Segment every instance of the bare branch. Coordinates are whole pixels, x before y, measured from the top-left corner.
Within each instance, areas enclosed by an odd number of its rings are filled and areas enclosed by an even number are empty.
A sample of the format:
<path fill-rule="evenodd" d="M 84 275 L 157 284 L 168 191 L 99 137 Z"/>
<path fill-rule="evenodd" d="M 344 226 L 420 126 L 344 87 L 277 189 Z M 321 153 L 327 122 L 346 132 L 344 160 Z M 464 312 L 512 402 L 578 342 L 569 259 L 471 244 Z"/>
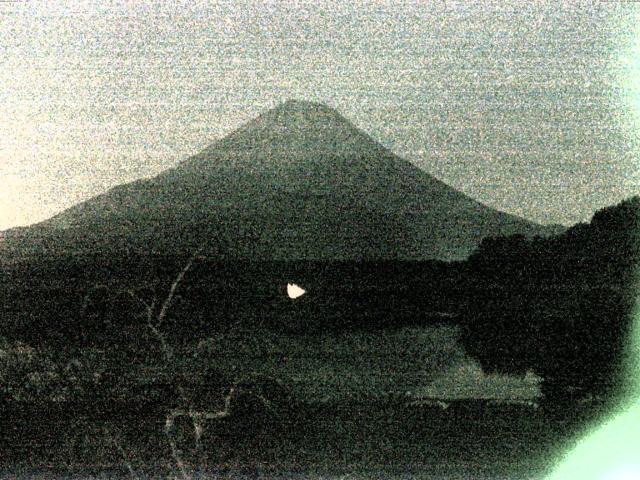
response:
<path fill-rule="evenodd" d="M 186 275 L 196 261 L 205 258 L 199 254 L 204 248 L 200 247 L 189 259 L 182 269 L 173 280 L 170 289 L 157 314 L 156 309 L 158 298 L 155 294 L 153 300 L 148 302 L 141 298 L 134 289 L 128 289 L 117 294 L 127 294 L 145 308 L 147 326 L 159 343 L 167 366 L 174 360 L 174 351 L 160 328 L 173 302 L 177 290 Z M 194 429 L 194 437 L 196 448 L 199 448 L 200 439 L 204 429 L 203 421 L 208 420 L 223 418 L 230 414 L 231 398 L 235 391 L 232 387 L 225 401 L 225 409 L 217 412 L 202 412 L 191 409 L 187 410 L 174 409 L 167 414 L 164 430 L 170 446 L 173 460 L 178 469 L 182 479 L 186 480 L 190 478 L 183 460 L 174 435 L 175 420 L 179 417 L 186 416 L 190 418 Z M 182 403 L 188 403 L 187 395 L 182 385 L 178 383 L 176 389 Z M 130 464 L 126 464 L 133 478 L 138 478 Z M 123 456 L 124 452 L 119 444 L 112 440 Z M 89 299 L 86 295 L 83 304 L 83 313 Z M 110 290 L 108 286 L 100 286 Z"/>
<path fill-rule="evenodd" d="M 172 284 L 168 295 L 163 303 L 157 318 L 157 322 L 156 326 L 159 327 L 163 321 L 170 307 L 178 287 L 183 280 L 186 274 L 192 267 L 196 259 L 201 259 L 200 252 L 204 249 L 201 246 L 189 259 L 182 270 L 179 273 L 174 280 Z"/>
<path fill-rule="evenodd" d="M 142 304 L 145 308 L 148 323 L 151 324 L 153 319 L 155 310 L 155 306 L 157 302 L 157 298 L 154 294 L 153 300 L 150 304 L 137 295 L 133 289 L 128 289 L 126 293 L 133 299 L 137 301 Z"/>
<path fill-rule="evenodd" d="M 188 417 L 191 421 L 194 428 L 194 442 L 197 450 L 199 449 L 201 436 L 204 432 L 204 421 L 219 420 L 230 416 L 231 412 L 231 402 L 236 390 L 235 387 L 231 387 L 228 393 L 225 397 L 224 406 L 223 410 L 215 411 L 198 411 L 191 409 L 187 410 L 183 409 L 175 409 L 168 413 L 165 423 L 165 432 L 170 439 L 170 442 L 174 442 L 173 438 L 171 435 L 176 419 L 180 417 Z"/>
<path fill-rule="evenodd" d="M 107 437 L 114 445 L 123 459 L 127 468 L 132 479 L 137 480 L 140 478 L 135 471 L 132 466 L 127 457 L 126 453 L 118 440 L 111 433 L 109 429 L 105 427 L 104 429 Z"/>
<path fill-rule="evenodd" d="M 168 439 L 172 453 L 173 458 L 175 463 L 179 470 L 183 480 L 188 480 L 189 476 L 186 471 L 185 465 L 181 458 L 180 453 L 175 440 L 173 437 L 172 432 L 174 424 L 175 417 L 171 418 L 169 415 L 165 423 L 165 433 Z"/>
<path fill-rule="evenodd" d="M 173 360 L 173 348 L 169 345 L 161 331 L 152 323 L 149 321 L 147 325 L 156 338 L 160 344 L 166 362 L 169 363 Z"/>

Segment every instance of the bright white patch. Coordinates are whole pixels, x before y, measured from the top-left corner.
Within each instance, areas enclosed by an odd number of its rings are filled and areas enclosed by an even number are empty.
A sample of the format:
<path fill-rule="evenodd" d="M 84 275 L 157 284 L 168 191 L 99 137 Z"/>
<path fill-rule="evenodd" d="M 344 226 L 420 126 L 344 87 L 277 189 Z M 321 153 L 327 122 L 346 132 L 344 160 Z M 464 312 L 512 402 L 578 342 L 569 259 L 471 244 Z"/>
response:
<path fill-rule="evenodd" d="M 614 469 L 613 471 L 607 473 L 603 480 L 636 480 L 640 479 L 640 466 L 636 465 L 623 465 L 622 467 Z"/>
<path fill-rule="evenodd" d="M 299 297 L 305 294 L 306 292 L 307 291 L 300 287 L 298 285 L 289 283 L 288 285 L 287 283 L 287 293 L 290 298 L 294 299 Z"/>

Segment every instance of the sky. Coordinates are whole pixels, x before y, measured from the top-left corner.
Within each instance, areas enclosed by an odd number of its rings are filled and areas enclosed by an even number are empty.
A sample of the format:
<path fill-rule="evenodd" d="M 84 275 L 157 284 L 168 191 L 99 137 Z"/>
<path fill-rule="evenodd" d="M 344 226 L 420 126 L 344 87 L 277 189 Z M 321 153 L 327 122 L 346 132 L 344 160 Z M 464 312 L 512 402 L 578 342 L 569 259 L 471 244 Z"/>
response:
<path fill-rule="evenodd" d="M 290 98 L 320 101 L 333 107 L 380 142 L 434 176 L 488 205 L 543 223 L 571 224 L 589 219 L 595 210 L 640 192 L 640 3 L 622 1 L 550 2 L 429 1 L 324 2 L 82 1 L 0 1 L 0 230 L 41 221 L 66 208 L 118 184 L 153 175 L 192 155 L 268 108 Z"/>

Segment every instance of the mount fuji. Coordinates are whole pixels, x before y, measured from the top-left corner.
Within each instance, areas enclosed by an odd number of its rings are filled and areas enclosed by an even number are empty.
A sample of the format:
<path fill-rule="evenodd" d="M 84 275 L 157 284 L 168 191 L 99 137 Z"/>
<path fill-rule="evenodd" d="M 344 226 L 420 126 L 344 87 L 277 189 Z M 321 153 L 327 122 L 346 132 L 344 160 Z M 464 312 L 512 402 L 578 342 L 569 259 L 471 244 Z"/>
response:
<path fill-rule="evenodd" d="M 349 122 L 334 109 L 321 104 L 290 100 L 262 114 L 200 152 L 157 176 L 122 185 L 77 205 L 39 224 L 5 231 L 0 242 L 0 256 L 5 260 L 64 255 L 183 255 L 200 248 L 223 259 L 280 260 L 458 260 L 466 258 L 484 237 L 514 234 L 545 235 L 558 232 L 556 226 L 542 226 L 484 205 L 440 181 L 396 155 Z"/>

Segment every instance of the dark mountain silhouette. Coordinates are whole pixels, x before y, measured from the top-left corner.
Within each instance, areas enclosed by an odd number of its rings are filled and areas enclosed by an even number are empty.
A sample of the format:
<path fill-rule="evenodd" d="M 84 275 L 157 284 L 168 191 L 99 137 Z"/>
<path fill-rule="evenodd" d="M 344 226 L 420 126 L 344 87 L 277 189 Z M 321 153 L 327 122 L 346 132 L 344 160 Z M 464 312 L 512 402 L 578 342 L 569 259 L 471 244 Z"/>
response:
<path fill-rule="evenodd" d="M 138 255 L 142 254 L 183 255 L 202 245 L 220 258 L 265 260 L 326 259 L 356 260 L 365 259 L 436 259 L 449 260 L 465 258 L 485 237 L 514 234 L 530 236 L 558 232 L 558 227 L 544 227 L 488 207 L 453 189 L 397 156 L 356 128 L 333 109 L 320 104 L 298 101 L 288 101 L 264 113 L 198 154 L 156 177 L 123 185 L 73 207 L 50 219 L 34 226 L 6 231 L 1 246 L 3 259 L 64 254 Z"/>

